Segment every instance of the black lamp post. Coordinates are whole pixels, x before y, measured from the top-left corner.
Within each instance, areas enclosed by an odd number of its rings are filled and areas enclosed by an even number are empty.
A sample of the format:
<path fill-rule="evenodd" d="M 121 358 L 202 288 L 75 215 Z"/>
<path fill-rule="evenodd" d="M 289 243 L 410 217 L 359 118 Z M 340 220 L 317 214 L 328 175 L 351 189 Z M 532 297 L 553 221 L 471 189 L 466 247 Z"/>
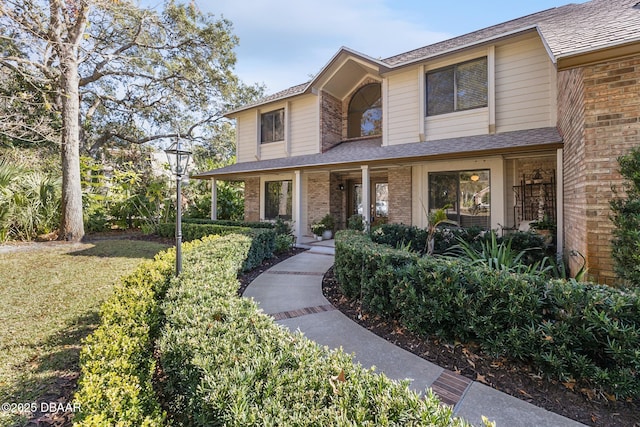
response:
<path fill-rule="evenodd" d="M 182 241 L 181 218 L 182 214 L 181 203 L 181 185 L 182 177 L 186 172 L 191 153 L 190 151 L 181 149 L 180 137 L 178 136 L 173 144 L 169 148 L 165 150 L 172 173 L 176 176 L 176 184 L 177 188 L 176 193 L 177 210 L 176 219 L 176 230 L 175 234 L 176 238 L 176 276 L 180 275 L 182 268 L 182 256 L 181 249 Z"/>

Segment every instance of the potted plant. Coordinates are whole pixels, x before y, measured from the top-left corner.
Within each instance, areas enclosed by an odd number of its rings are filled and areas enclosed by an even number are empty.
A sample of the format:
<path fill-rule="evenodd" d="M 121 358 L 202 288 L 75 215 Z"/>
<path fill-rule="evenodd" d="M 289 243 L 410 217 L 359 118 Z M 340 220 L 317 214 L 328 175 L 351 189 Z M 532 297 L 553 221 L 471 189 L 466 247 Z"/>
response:
<path fill-rule="evenodd" d="M 326 226 L 321 222 L 316 222 L 311 225 L 311 230 L 318 240 L 322 240 L 322 236 L 323 234 L 326 230 Z"/>
<path fill-rule="evenodd" d="M 325 229 L 322 234 L 323 239 L 330 239 L 333 237 L 333 233 L 335 229 L 335 221 L 333 217 L 329 214 L 327 214 L 321 219 L 320 223 L 324 224 L 325 228 Z"/>
<path fill-rule="evenodd" d="M 556 233 L 556 229 L 557 225 L 548 215 L 544 215 L 543 219 L 538 221 L 532 222 L 530 225 L 532 230 L 536 233 L 545 237 L 545 241 L 547 245 L 551 244 Z"/>

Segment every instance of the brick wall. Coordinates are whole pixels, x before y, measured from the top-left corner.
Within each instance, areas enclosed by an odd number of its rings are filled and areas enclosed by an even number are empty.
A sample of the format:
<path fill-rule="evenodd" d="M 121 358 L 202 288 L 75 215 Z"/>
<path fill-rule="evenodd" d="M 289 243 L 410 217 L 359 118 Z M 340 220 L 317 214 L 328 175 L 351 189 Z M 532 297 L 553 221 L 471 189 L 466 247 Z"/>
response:
<path fill-rule="evenodd" d="M 563 158 L 564 198 L 564 238 L 565 250 L 576 250 L 583 254 L 587 255 L 586 234 L 586 203 L 585 180 L 584 113 L 584 96 L 583 69 L 573 69 L 566 71 L 560 72 L 558 76 L 558 87 L 559 91 L 558 102 L 558 126 L 564 140 Z M 574 275 L 581 263 L 573 257 L 569 258 L 571 270 Z"/>
<path fill-rule="evenodd" d="M 410 166 L 405 167 L 389 168 L 388 173 L 389 197 L 389 222 L 394 223 L 400 223 L 410 225 L 412 224 L 412 171 Z"/>
<path fill-rule="evenodd" d="M 338 173 L 330 173 L 330 180 L 329 190 L 330 200 L 330 212 L 336 222 L 336 229 L 346 229 L 346 193 L 347 195 L 346 183 Z M 339 185 L 343 185 L 344 190 L 339 189 Z"/>
<path fill-rule="evenodd" d="M 342 118 L 343 114 L 342 103 L 340 100 L 323 91 L 321 95 L 320 128 L 320 133 L 322 140 L 322 153 L 332 148 L 338 144 L 343 140 L 342 135 Z"/>
<path fill-rule="evenodd" d="M 560 73 L 558 81 L 559 89 L 559 125 L 565 140 L 564 164 L 565 182 L 565 228 L 566 248 L 579 250 L 586 256 L 590 275 L 601 283 L 614 283 L 615 279 L 610 252 L 612 225 L 610 218 L 609 202 L 613 196 L 611 186 L 620 187 L 622 180 L 618 172 L 618 157 L 629 152 L 632 147 L 638 145 L 640 134 L 640 97 L 638 88 L 640 83 L 640 54 L 632 57 L 623 58 Z M 584 104 L 579 104 L 580 98 L 584 100 Z M 581 120 L 584 125 L 580 131 Z"/>
<path fill-rule="evenodd" d="M 260 221 L 260 178 L 246 178 L 245 181 L 244 198 L 244 221 Z"/>
<path fill-rule="evenodd" d="M 322 172 L 307 175 L 308 179 L 307 184 L 307 199 L 308 203 L 307 218 L 308 229 L 307 230 L 307 234 L 311 234 L 310 226 L 321 219 L 328 213 L 330 213 L 330 172 Z"/>

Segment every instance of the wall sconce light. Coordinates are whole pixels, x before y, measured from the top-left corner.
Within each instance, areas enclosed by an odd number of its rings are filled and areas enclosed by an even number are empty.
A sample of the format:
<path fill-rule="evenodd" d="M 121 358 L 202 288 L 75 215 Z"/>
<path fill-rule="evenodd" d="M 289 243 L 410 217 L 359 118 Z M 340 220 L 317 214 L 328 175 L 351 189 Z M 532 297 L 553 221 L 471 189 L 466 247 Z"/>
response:
<path fill-rule="evenodd" d="M 344 184 L 340 183 L 338 186 L 338 188 L 340 191 L 344 191 L 345 187 Z"/>
<path fill-rule="evenodd" d="M 470 176 L 471 181 L 476 182 L 480 179 L 479 175 L 475 173 L 474 174 Z"/>

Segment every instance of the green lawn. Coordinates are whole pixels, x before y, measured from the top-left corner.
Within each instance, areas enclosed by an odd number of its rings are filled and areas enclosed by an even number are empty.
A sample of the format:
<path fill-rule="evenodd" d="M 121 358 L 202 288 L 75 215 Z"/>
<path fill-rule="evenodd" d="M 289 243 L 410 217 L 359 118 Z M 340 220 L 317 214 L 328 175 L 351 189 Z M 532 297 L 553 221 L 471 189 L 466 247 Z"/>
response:
<path fill-rule="evenodd" d="M 111 294 L 113 286 L 117 279 L 130 272 L 145 258 L 151 258 L 166 246 L 152 242 L 120 240 L 105 240 L 88 244 L 76 244 L 54 243 L 35 247 L 21 246 L 15 251 L 0 253 L 0 404 L 48 402 L 56 401 L 59 396 L 70 393 L 70 387 L 79 370 L 78 358 L 82 340 L 98 325 L 100 304 Z M 20 425 L 24 419 L 10 413 L 0 411 L 0 425 Z"/>

